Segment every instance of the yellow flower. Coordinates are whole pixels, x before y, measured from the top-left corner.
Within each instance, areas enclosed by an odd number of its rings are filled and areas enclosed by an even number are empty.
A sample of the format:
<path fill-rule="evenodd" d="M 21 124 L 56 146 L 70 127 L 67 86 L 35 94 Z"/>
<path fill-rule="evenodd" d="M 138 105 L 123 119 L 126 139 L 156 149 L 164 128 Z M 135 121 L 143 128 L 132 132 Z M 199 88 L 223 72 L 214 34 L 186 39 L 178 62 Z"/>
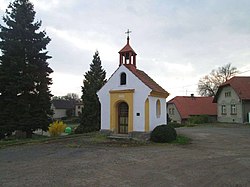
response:
<path fill-rule="evenodd" d="M 49 127 L 49 132 L 50 136 L 58 136 L 62 134 L 62 132 L 64 132 L 66 127 L 66 123 L 65 125 L 62 121 L 56 121 L 52 123 L 51 123 Z"/>

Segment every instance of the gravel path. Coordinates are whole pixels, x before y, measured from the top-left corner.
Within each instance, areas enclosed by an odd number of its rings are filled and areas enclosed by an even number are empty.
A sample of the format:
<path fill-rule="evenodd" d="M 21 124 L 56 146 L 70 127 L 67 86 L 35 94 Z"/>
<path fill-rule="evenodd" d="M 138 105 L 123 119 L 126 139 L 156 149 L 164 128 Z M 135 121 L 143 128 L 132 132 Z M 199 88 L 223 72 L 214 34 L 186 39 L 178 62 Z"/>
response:
<path fill-rule="evenodd" d="M 181 187 L 183 186 L 198 187 L 208 186 L 237 187 L 250 186 L 250 128 L 226 128 L 197 127 L 193 128 L 179 128 L 177 132 L 187 135 L 193 139 L 192 143 L 184 146 L 176 145 L 165 145 L 135 146 L 131 147 L 121 146 L 93 145 L 81 144 L 81 139 L 69 140 L 45 144 L 25 145 L 0 149 L 0 186 L 107 186 L 171 186 Z"/>

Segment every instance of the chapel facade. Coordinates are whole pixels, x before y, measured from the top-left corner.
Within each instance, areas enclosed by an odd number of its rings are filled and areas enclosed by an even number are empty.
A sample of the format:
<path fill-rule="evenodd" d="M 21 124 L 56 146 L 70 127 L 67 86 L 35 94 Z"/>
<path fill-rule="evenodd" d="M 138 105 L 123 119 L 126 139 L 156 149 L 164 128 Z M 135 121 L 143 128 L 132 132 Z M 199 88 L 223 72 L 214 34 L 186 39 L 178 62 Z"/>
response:
<path fill-rule="evenodd" d="M 130 45 L 130 39 L 128 35 L 126 44 L 119 52 L 119 65 L 117 69 L 109 79 L 105 85 L 99 90 L 97 94 L 100 100 L 101 106 L 101 131 L 108 131 L 119 134 L 129 134 L 135 132 L 151 132 L 156 126 L 167 123 L 166 116 L 166 99 L 170 93 L 166 91 L 143 71 L 137 69 L 137 62 L 136 57 L 137 55 Z"/>

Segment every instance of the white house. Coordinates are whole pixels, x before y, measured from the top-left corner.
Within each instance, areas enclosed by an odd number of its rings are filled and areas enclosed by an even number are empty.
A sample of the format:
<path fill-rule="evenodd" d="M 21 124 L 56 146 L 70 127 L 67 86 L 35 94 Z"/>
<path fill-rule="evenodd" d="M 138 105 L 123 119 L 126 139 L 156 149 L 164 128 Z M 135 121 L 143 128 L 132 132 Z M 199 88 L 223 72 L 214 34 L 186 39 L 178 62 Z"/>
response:
<path fill-rule="evenodd" d="M 129 36 L 127 39 L 127 43 L 123 49 L 119 51 L 120 56 L 120 60 L 118 69 L 113 74 L 104 86 L 97 93 L 99 97 L 101 105 L 101 131 L 109 131 L 120 134 L 128 134 L 134 132 L 148 132 L 153 130 L 157 125 L 166 124 L 166 98 L 168 97 L 169 93 L 160 86 L 144 72 L 136 68 L 136 54 L 129 44 Z"/>

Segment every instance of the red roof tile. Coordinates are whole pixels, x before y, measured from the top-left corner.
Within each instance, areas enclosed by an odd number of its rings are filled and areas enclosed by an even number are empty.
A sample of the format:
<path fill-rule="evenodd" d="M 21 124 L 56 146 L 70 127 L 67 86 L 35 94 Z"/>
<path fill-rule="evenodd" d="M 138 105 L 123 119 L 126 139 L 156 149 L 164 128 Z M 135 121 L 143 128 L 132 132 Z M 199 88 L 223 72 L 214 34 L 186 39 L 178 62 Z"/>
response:
<path fill-rule="evenodd" d="M 218 97 L 223 87 L 227 86 L 231 86 L 237 94 L 238 95 L 240 99 L 245 100 L 250 100 L 250 77 L 244 76 L 246 77 L 240 76 L 237 76 L 233 77 L 221 85 L 218 90 L 214 99 L 214 102 L 217 102 Z"/>
<path fill-rule="evenodd" d="M 176 107 L 181 117 L 181 118 L 185 119 L 193 115 L 217 115 L 217 104 L 212 102 L 213 101 L 213 97 L 203 97 L 181 96 L 177 96 L 166 103 L 170 104 L 174 104 Z"/>
<path fill-rule="evenodd" d="M 160 93 L 164 93 L 164 94 L 168 95 L 170 94 L 159 85 L 143 71 L 137 69 L 132 65 L 123 65 L 126 67 L 137 77 L 146 85 L 153 91 Z"/>

